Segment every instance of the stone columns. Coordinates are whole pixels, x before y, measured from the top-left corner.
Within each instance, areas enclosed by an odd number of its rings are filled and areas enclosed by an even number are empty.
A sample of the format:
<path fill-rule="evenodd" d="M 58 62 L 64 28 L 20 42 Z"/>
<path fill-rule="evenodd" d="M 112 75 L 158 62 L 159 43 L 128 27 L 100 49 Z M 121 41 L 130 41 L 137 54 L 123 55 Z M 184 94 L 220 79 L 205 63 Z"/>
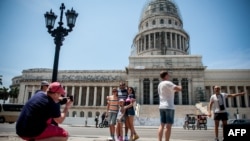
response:
<path fill-rule="evenodd" d="M 164 34 L 165 40 L 164 38 L 165 44 L 166 49 L 168 47 L 167 44 L 168 46 L 167 36 L 167 32 L 164 32 Z M 166 54 L 166 52 L 163 53 Z"/>
<path fill-rule="evenodd" d="M 175 47 L 177 50 L 177 43 L 178 45 L 177 38 L 177 34 L 175 32 L 174 36 L 175 34 Z"/>
<path fill-rule="evenodd" d="M 155 34 L 157 33 L 153 33 L 153 37 L 154 43 L 153 48 L 156 48 L 156 35 Z"/>
<path fill-rule="evenodd" d="M 248 93 L 247 88 L 248 87 L 244 86 L 244 90 L 245 94 L 244 96 L 246 107 L 250 107 L 249 104 L 249 98 L 247 97 L 249 97 Z"/>
<path fill-rule="evenodd" d="M 35 94 L 35 86 L 33 84 L 32 88 L 32 92 L 31 97 Z"/>
<path fill-rule="evenodd" d="M 78 104 L 76 105 L 80 106 L 81 105 L 82 93 L 82 86 L 80 86 L 79 89 L 79 95 Z"/>
<path fill-rule="evenodd" d="M 178 35 L 179 41 L 179 48 L 177 48 L 181 50 L 182 46 L 181 48 L 181 35 Z"/>
<path fill-rule="evenodd" d="M 143 78 L 142 78 L 139 80 L 140 84 L 139 82 L 140 86 L 139 85 L 140 89 L 140 96 L 139 94 L 140 100 L 139 101 L 142 105 L 144 103 L 143 98 L 144 91 L 143 84 Z"/>
<path fill-rule="evenodd" d="M 24 104 L 25 102 L 25 96 L 27 92 L 26 93 L 26 88 L 24 84 L 20 83 L 20 89 L 18 99 L 18 103 L 20 104 Z M 22 98 L 24 99 L 21 99 Z"/>
<path fill-rule="evenodd" d="M 237 96 L 236 99 L 237 103 L 237 107 L 241 107 L 241 101 L 240 100 L 241 96 Z M 238 86 L 234 86 L 236 87 L 236 93 L 239 93 Z"/>
<path fill-rule="evenodd" d="M 170 36 L 170 48 L 175 48 L 173 47 L 173 43 L 172 36 L 173 36 L 172 32 L 169 32 Z"/>
<path fill-rule="evenodd" d="M 153 79 L 152 78 L 148 79 L 150 80 L 150 105 L 154 104 L 153 103 Z"/>
<path fill-rule="evenodd" d="M 179 102 L 179 105 L 182 105 L 182 91 L 179 91 L 178 94 L 179 100 L 178 104 Z M 182 79 L 178 79 L 178 85 L 182 85 L 181 84 L 180 80 Z"/>
<path fill-rule="evenodd" d="M 191 78 L 188 78 L 188 97 L 189 103 L 187 104 L 191 105 L 192 103 L 192 94 L 191 87 L 192 89 L 191 84 Z"/>
<path fill-rule="evenodd" d="M 89 104 L 89 86 L 87 86 L 86 99 L 86 104 L 85 102 L 86 105 L 84 106 L 88 106 Z"/>
<path fill-rule="evenodd" d="M 232 107 L 232 99 L 230 98 L 228 98 L 228 107 Z M 230 91 L 229 86 L 225 86 L 227 87 L 227 93 L 230 94 Z"/>
<path fill-rule="evenodd" d="M 93 106 L 96 106 L 97 94 L 97 87 L 95 85 L 94 90 L 94 99 Z"/>
<path fill-rule="evenodd" d="M 110 87 L 109 95 L 112 95 L 112 87 Z"/>
<path fill-rule="evenodd" d="M 105 102 L 104 93 L 105 87 L 103 85 L 101 95 L 101 106 L 104 106 L 104 100 Z"/>

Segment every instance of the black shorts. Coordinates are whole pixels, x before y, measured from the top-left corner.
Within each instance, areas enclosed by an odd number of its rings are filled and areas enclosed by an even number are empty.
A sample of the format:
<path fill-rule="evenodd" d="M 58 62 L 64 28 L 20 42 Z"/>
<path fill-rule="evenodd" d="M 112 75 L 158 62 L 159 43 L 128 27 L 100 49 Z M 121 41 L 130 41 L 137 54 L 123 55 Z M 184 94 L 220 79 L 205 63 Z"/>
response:
<path fill-rule="evenodd" d="M 222 113 L 214 113 L 214 120 L 223 120 L 221 121 L 225 120 L 228 120 L 228 113 L 226 112 Z"/>

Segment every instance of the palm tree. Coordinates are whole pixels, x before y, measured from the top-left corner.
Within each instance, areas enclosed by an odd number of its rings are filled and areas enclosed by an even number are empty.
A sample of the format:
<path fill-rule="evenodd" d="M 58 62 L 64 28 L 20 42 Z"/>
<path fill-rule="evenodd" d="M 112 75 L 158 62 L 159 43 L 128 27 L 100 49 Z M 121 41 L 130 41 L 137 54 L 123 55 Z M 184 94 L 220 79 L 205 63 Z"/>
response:
<path fill-rule="evenodd" d="M 18 97 L 19 91 L 18 87 L 14 87 L 13 89 L 12 87 L 9 93 L 9 96 L 14 99 L 16 99 Z"/>
<path fill-rule="evenodd" d="M 8 88 L 2 87 L 4 88 L 0 88 L 0 99 L 3 99 L 3 103 L 5 103 L 5 100 L 7 100 L 9 96 Z"/>
<path fill-rule="evenodd" d="M 0 75 L 0 85 L 2 85 L 2 75 Z"/>

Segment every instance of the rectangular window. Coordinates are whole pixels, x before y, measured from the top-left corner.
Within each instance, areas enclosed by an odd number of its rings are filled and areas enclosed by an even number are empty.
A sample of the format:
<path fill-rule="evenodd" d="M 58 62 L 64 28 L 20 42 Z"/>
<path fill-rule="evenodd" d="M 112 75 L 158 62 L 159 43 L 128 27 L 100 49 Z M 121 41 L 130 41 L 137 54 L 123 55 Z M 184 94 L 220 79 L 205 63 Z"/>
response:
<path fill-rule="evenodd" d="M 146 78 L 145 80 L 144 78 L 143 85 L 143 104 L 150 104 L 150 80 Z"/>
<path fill-rule="evenodd" d="M 89 105 L 87 106 L 93 106 L 94 96 L 94 87 L 89 87 Z"/>
<path fill-rule="evenodd" d="M 96 106 L 101 106 L 102 94 L 102 87 L 97 87 L 97 93 Z"/>
<path fill-rule="evenodd" d="M 82 93 L 81 100 L 81 104 L 79 105 L 84 106 L 85 106 L 86 102 L 86 99 L 87 87 L 82 87 Z"/>

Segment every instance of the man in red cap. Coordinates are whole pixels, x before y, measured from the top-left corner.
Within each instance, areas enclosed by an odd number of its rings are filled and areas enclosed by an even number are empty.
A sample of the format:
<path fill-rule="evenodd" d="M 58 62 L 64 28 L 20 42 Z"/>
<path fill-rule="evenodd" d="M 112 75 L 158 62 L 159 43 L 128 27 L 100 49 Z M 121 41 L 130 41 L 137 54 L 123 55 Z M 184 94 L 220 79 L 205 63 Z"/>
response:
<path fill-rule="evenodd" d="M 53 119 L 56 123 L 61 124 L 64 120 L 68 112 L 68 110 L 71 106 L 73 102 L 68 99 L 68 100 L 62 112 L 61 113 L 60 106 L 58 103 L 60 101 L 60 97 L 65 95 L 65 92 L 62 86 L 59 82 L 54 82 L 49 85 L 46 96 L 43 91 L 39 91 L 27 101 L 21 112 L 16 124 L 16 132 L 22 139 L 27 140 L 49 140 L 66 141 L 68 138 L 68 132 L 62 128 L 58 126 L 55 126 L 51 124 L 51 120 Z"/>

